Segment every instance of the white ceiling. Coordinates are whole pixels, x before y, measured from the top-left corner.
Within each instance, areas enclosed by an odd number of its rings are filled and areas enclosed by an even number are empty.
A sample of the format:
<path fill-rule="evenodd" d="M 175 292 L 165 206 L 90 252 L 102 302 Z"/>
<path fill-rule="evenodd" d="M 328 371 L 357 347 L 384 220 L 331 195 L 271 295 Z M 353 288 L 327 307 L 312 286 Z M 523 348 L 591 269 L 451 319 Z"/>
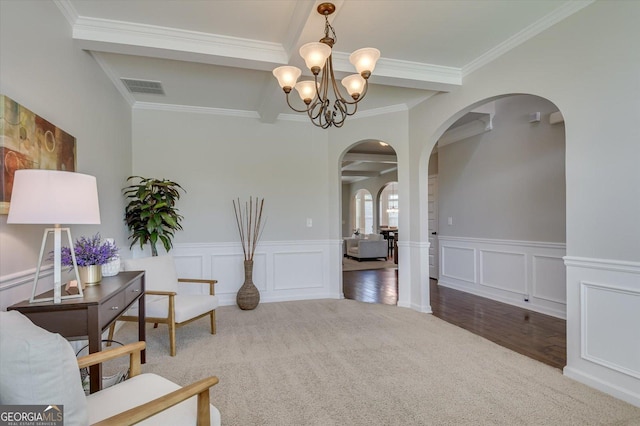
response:
<path fill-rule="evenodd" d="M 307 120 L 305 115 L 295 113 L 287 107 L 283 93 L 271 73 L 272 68 L 285 64 L 295 65 L 304 70 L 304 63 L 296 51 L 303 44 L 323 37 L 324 18 L 315 11 L 319 1 L 309 0 L 54 0 L 72 26 L 72 36 L 79 48 L 90 51 L 113 83 L 134 108 L 156 108 L 248 116 L 270 124 L 279 118 Z M 361 47 L 377 47 L 381 52 L 381 58 L 370 80 L 371 86 L 366 97 L 359 105 L 358 115 L 373 115 L 395 110 L 405 110 L 441 91 L 451 91 L 464 84 L 464 76 L 592 2 L 591 1 L 535 0 L 335 0 L 336 12 L 329 18 L 338 36 L 333 51 L 334 67 L 339 77 L 355 72 L 348 60 L 349 53 Z M 161 81 L 166 95 L 132 94 L 122 85 L 121 78 Z"/>

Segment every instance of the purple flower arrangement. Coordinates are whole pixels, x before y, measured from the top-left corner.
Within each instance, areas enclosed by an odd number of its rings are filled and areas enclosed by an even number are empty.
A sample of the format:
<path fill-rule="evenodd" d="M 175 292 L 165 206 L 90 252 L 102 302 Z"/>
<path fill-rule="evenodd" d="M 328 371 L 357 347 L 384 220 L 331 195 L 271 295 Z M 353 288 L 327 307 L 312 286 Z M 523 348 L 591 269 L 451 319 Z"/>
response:
<path fill-rule="evenodd" d="M 85 237 L 81 237 L 77 239 L 74 245 L 74 251 L 78 267 L 96 265 L 102 265 L 107 263 L 117 255 L 118 249 L 115 244 L 109 241 L 102 242 L 101 235 L 98 233 L 89 238 Z M 61 261 L 62 265 L 69 266 L 73 266 L 71 251 L 69 247 L 61 247 Z M 52 255 L 48 258 L 52 260 Z"/>

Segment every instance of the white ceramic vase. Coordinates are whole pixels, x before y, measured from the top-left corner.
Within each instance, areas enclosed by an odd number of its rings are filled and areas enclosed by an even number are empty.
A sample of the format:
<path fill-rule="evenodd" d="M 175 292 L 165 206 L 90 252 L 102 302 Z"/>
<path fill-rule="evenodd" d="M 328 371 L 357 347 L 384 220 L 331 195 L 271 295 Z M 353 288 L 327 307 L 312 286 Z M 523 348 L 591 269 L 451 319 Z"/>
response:
<path fill-rule="evenodd" d="M 108 277 L 109 276 L 114 276 L 118 274 L 120 270 L 121 264 L 121 262 L 119 256 L 117 256 L 109 262 L 105 264 L 102 265 L 102 276 Z"/>

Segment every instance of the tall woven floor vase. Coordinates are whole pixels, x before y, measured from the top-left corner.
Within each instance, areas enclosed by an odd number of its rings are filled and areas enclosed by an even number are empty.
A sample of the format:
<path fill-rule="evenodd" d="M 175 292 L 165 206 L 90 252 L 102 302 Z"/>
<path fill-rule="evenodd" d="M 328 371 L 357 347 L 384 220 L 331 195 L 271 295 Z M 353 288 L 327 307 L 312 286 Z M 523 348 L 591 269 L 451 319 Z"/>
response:
<path fill-rule="evenodd" d="M 236 299 L 238 307 L 243 310 L 251 310 L 256 308 L 260 300 L 260 294 L 252 279 L 253 267 L 253 260 L 244 260 L 244 267 L 245 281 L 238 291 Z"/>

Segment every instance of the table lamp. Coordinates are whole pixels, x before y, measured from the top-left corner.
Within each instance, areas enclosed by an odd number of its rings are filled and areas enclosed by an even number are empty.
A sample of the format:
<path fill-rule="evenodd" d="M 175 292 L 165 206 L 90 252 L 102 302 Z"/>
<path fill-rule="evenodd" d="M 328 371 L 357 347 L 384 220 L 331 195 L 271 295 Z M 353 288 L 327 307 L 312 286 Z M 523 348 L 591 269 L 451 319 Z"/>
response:
<path fill-rule="evenodd" d="M 49 224 L 55 227 L 45 229 L 35 275 L 30 303 L 49 301 L 60 304 L 62 299 L 84 297 L 79 275 L 70 228 L 62 228 L 60 224 L 100 224 L 100 217 L 96 177 L 78 173 L 53 170 L 29 169 L 22 169 L 15 172 L 12 194 L 7 221 L 8 224 Z M 36 291 L 46 243 L 49 233 L 54 235 L 54 297 L 35 299 Z M 78 285 L 78 294 L 62 296 L 61 270 L 62 266 L 61 243 L 62 231 L 66 231 L 72 258 L 73 267 Z"/>

